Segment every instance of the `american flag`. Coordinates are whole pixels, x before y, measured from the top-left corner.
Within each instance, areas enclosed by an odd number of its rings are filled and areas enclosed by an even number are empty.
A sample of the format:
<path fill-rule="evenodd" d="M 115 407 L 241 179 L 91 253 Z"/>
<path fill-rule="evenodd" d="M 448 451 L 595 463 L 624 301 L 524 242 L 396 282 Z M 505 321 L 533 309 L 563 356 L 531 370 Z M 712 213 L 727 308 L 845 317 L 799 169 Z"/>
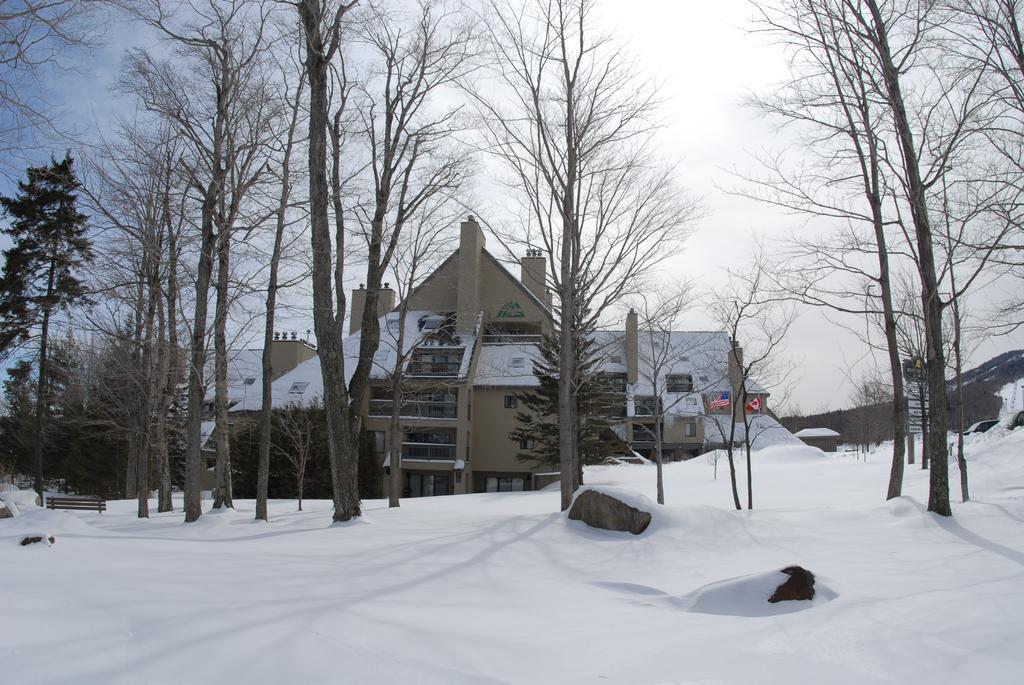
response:
<path fill-rule="evenodd" d="M 714 410 L 728 407 L 730 404 L 730 392 L 723 392 L 709 402 L 709 409 Z"/>

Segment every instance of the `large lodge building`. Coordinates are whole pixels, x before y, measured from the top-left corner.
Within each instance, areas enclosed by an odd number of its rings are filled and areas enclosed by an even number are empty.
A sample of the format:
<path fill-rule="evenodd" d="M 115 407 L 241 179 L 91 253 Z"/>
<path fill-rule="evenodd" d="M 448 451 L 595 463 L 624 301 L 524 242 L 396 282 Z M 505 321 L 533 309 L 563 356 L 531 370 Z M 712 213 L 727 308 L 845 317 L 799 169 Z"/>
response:
<path fill-rule="evenodd" d="M 403 378 L 402 425 L 404 434 L 401 446 L 388 445 L 387 426 L 392 407 L 388 381 L 396 364 L 399 317 L 393 289 L 382 289 L 379 305 L 381 342 L 371 374 L 372 387 L 363 410 L 371 444 L 383 463 L 390 464 L 390 452 L 400 453 L 404 497 L 537 489 L 558 479 L 548 468 L 518 460 L 517 455 L 531 446 L 508 437 L 515 428 L 519 394 L 538 386 L 532 363 L 539 358 L 541 335 L 552 332 L 551 294 L 546 287 L 546 259 L 534 250 L 522 258 L 519 280 L 485 249 L 485 237 L 473 216 L 461 224 L 459 247 L 408 296 L 402 367 Z M 658 380 L 663 417 L 663 452 L 667 460 L 688 459 L 723 439 L 733 416 L 734 404 L 721 405 L 722 397 L 736 397 L 738 374 L 726 333 L 679 331 L 666 335 L 640 329 L 635 312 L 627 314 L 624 330 L 595 333 L 601 374 L 620 401 L 612 411 L 615 432 L 636 452 L 649 457 L 653 452 L 654 393 L 649 352 L 669 346 L 671 363 L 663 366 Z M 294 337 L 275 340 L 272 353 L 275 376 L 272 386 L 274 407 L 306 403 L 322 395 L 321 371 L 315 349 Z M 248 351 L 235 358 L 230 395 L 231 411 L 255 411 L 260 406 L 258 351 Z M 347 374 L 352 374 L 357 356 L 365 291 L 354 290 L 350 299 L 350 334 L 344 341 Z M 748 411 L 763 414 L 767 393 L 755 386 L 748 389 Z"/>

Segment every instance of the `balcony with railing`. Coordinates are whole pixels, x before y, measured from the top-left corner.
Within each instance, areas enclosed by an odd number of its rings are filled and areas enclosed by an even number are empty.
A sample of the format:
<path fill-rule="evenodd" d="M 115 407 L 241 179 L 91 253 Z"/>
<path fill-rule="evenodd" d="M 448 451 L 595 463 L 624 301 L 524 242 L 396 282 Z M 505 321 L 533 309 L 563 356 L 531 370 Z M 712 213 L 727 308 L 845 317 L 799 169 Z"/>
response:
<path fill-rule="evenodd" d="M 433 461 L 451 461 L 455 459 L 456 455 L 456 445 L 452 444 L 444 444 L 425 442 L 404 442 L 402 445 L 402 455 L 403 459 L 409 459 Z"/>
<path fill-rule="evenodd" d="M 650 417 L 654 416 L 659 403 L 655 397 L 636 397 L 634 404 L 634 415 L 640 417 Z"/>
<path fill-rule="evenodd" d="M 431 419 L 457 419 L 457 403 L 453 401 L 438 401 L 410 400 L 401 403 L 400 416 L 404 418 Z M 390 399 L 370 399 L 369 404 L 369 415 L 377 417 L 391 416 L 393 403 Z"/>
<path fill-rule="evenodd" d="M 410 360 L 405 373 L 410 376 L 443 377 L 457 377 L 461 369 L 464 350 L 458 349 L 441 352 L 436 350 L 416 350 Z"/>

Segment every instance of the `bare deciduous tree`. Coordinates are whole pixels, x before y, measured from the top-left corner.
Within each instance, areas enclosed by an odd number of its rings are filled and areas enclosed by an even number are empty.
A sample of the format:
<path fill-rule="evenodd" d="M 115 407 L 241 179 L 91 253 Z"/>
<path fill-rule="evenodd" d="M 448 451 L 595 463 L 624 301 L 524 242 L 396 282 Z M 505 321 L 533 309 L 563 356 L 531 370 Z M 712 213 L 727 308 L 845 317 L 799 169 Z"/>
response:
<path fill-rule="evenodd" d="M 284 92 L 281 98 L 290 103 L 290 110 L 280 149 L 279 171 L 277 175 L 279 194 L 274 219 L 274 236 L 270 259 L 265 309 L 264 344 L 261 362 L 262 375 L 261 384 L 261 408 L 259 418 L 259 434 L 256 507 L 255 519 L 268 521 L 267 500 L 269 476 L 273 400 L 271 388 L 274 372 L 272 362 L 272 353 L 275 315 L 279 287 L 279 270 L 288 220 L 288 211 L 292 201 L 292 154 L 296 143 L 301 114 L 301 100 L 305 83 L 305 74 L 302 73 L 293 87 L 288 87 L 288 75 L 282 74 Z"/>
<path fill-rule="evenodd" d="M 574 397 L 577 330 L 589 330 L 594 319 L 637 288 L 643 275 L 677 251 L 689 223 L 697 217 L 698 205 L 676 187 L 674 168 L 660 164 L 654 151 L 659 103 L 654 85 L 639 77 L 627 55 L 595 26 L 593 0 L 536 0 L 523 4 L 493 0 L 486 22 L 491 52 L 486 77 L 466 86 L 477 104 L 488 150 L 504 163 L 512 196 L 521 208 L 521 229 L 505 233 L 506 240 L 542 249 L 552 265 L 551 282 L 557 296 L 556 327 L 559 340 L 559 397 L 561 506 L 564 511 L 571 503 L 576 465 Z"/>
<path fill-rule="evenodd" d="M 670 416 L 686 415 L 696 418 L 700 413 L 697 406 L 692 410 L 685 410 L 686 400 L 703 391 L 698 381 L 695 385 L 690 359 L 706 359 L 704 347 L 709 341 L 693 336 L 682 338 L 673 335 L 679 318 L 692 305 L 693 297 L 689 284 L 639 299 L 638 326 L 639 330 L 638 353 L 638 374 L 653 394 L 652 414 L 654 421 L 655 455 L 658 504 L 665 504 L 663 473 L 663 447 L 666 418 Z M 689 390 L 673 386 L 669 376 L 683 367 L 689 372 Z M 696 369 L 704 372 L 705 377 L 711 378 L 706 369 Z"/>
<path fill-rule="evenodd" d="M 291 463 L 296 480 L 297 492 L 297 510 L 302 511 L 305 475 L 315 429 L 319 422 L 319 415 L 323 410 L 319 403 L 301 405 L 291 404 L 274 411 L 274 421 L 278 434 L 283 438 L 277 446 L 279 453 Z"/>
<path fill-rule="evenodd" d="M 394 328 L 390 324 L 382 342 L 394 351 L 393 365 L 389 370 L 391 409 L 388 433 L 389 457 L 389 473 L 388 489 L 389 507 L 398 507 L 402 488 L 401 477 L 401 447 L 403 435 L 401 420 L 409 389 L 405 381 L 405 366 L 418 340 L 407 340 L 406 329 L 409 310 L 408 296 L 432 271 L 446 253 L 453 218 L 443 212 L 444 202 L 435 202 L 420 218 L 410 224 L 396 247 L 394 263 L 391 269 L 396 278 L 397 292 L 400 302 Z"/>
<path fill-rule="evenodd" d="M 19 2 L 4 2 L 0 8 L 0 154 L 0 173 L 8 174 L 15 171 L 13 161 L 23 159 L 22 153 L 40 146 L 36 135 L 43 138 L 61 133 L 48 98 L 48 85 L 54 72 L 76 69 L 76 57 L 94 45 L 98 33 L 95 14 L 99 4 L 74 0 L 27 0 Z"/>
<path fill-rule="evenodd" d="M 748 407 L 748 398 L 754 384 L 776 384 L 785 376 L 786 371 L 780 360 L 781 345 L 795 318 L 795 311 L 791 304 L 772 295 L 767 286 L 770 282 L 769 265 L 762 248 L 758 248 L 750 264 L 742 270 L 730 271 L 726 284 L 714 294 L 710 305 L 711 315 L 729 334 L 731 345 L 730 349 L 729 382 L 733 390 L 728 447 L 728 455 L 735 508 L 740 508 L 733 457 L 736 423 L 742 421 L 745 451 L 746 473 L 747 509 L 753 509 L 753 497 L 751 452 L 754 441 Z"/>
<path fill-rule="evenodd" d="M 365 202 L 353 202 L 362 229 L 355 231 L 366 244 L 365 306 L 361 318 L 358 359 L 350 376 L 345 373 L 341 343 L 344 303 L 345 223 L 339 164 L 334 167 L 336 246 L 330 244 L 324 205 L 322 227 L 315 202 L 312 206 L 314 311 L 329 428 L 336 521 L 346 521 L 360 514 L 357 480 L 358 449 L 362 409 L 380 336 L 377 308 L 382 278 L 389 266 L 404 228 L 434 196 L 460 186 L 468 169 L 466 154 L 449 147 L 457 128 L 456 109 L 442 105 L 439 92 L 465 73 L 471 51 L 471 31 L 440 2 L 423 2 L 413 15 L 388 11 L 381 6 L 369 6 L 354 32 L 354 37 L 366 46 L 369 76 L 353 95 L 360 101 L 351 138 L 365 143 L 372 196 Z M 339 5 L 324 37 L 323 19 L 311 2 L 299 3 L 307 35 L 307 74 L 313 62 L 309 56 L 315 42 L 332 59 L 340 45 L 343 16 L 356 4 Z M 311 199 L 315 201 L 312 183 L 327 160 L 313 159 L 314 131 L 320 124 L 311 109 Z M 336 154 L 341 155 L 340 114 L 333 130 Z M 354 93 L 343 81 L 339 89 L 345 100 Z M 311 98 L 314 94 L 314 78 L 310 74 Z M 324 127 L 328 123 L 324 101 Z M 359 147 L 349 151 L 358 157 Z"/>
<path fill-rule="evenodd" d="M 225 245 L 246 193 L 263 169 L 259 151 L 252 149 L 253 138 L 265 135 L 264 123 L 249 120 L 254 110 L 263 107 L 262 61 L 265 57 L 268 5 L 260 2 L 211 2 L 190 5 L 191 12 L 175 14 L 164 0 L 125 0 L 119 3 L 129 14 L 155 29 L 174 50 L 174 59 L 160 59 L 141 49 L 129 52 L 123 82 L 124 89 L 138 97 L 146 109 L 169 123 L 184 145 L 178 163 L 200 208 L 200 244 L 190 345 L 185 496 L 185 522 L 195 521 L 202 515 L 199 480 L 202 462 L 201 428 L 206 354 L 208 302 L 215 255 L 220 249 L 222 271 L 227 267 Z M 218 497 L 231 496 L 225 485 L 229 472 L 223 443 L 227 432 L 225 402 L 226 345 L 217 339 L 218 412 L 223 435 L 218 440 Z M 226 313 L 224 303 L 218 299 L 218 328 L 222 331 Z"/>

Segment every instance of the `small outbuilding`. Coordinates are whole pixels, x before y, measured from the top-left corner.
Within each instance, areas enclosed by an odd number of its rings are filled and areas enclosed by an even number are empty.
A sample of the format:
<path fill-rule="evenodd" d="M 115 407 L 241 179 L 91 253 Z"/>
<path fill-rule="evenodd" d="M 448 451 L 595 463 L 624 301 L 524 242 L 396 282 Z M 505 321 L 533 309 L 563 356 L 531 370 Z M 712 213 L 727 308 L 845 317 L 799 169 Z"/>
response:
<path fill-rule="evenodd" d="M 806 444 L 820 449 L 825 452 L 836 452 L 841 439 L 841 434 L 829 428 L 807 428 L 795 433 L 795 436 Z"/>

